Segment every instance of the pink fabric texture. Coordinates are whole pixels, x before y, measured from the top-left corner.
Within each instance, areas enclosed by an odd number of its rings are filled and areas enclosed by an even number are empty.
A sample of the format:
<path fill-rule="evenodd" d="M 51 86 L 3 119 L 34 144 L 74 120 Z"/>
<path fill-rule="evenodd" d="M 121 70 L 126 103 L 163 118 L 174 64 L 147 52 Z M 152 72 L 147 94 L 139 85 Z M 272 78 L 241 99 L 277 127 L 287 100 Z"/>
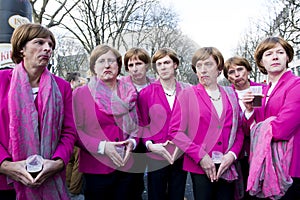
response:
<path fill-rule="evenodd" d="M 23 160 L 33 154 L 39 154 L 47 159 L 51 159 L 57 147 L 60 136 L 64 116 L 63 112 L 64 110 L 62 97 L 54 78 L 46 68 L 41 76 L 38 96 L 37 94 L 38 101 L 41 105 L 36 107 L 33 96 L 28 76 L 23 66 L 23 62 L 22 62 L 16 66 L 12 73 L 11 86 L 8 95 L 9 114 L 10 118 L 9 126 L 10 132 L 9 150 L 12 156 L 13 161 Z M 14 181 L 14 186 L 17 193 L 17 199 L 23 200 L 36 199 L 50 200 L 51 199 L 68 199 L 67 192 L 63 189 L 64 185 L 64 181 L 59 174 L 58 174 L 53 177 L 48 179 L 44 184 L 37 189 L 27 187 L 20 183 Z M 43 108 L 37 111 L 37 107 Z M 38 116 L 40 112 L 42 116 Z"/>
<path fill-rule="evenodd" d="M 237 98 L 233 90 L 231 88 L 231 92 L 225 91 L 224 87 L 219 87 L 222 95 L 223 111 L 221 117 L 219 117 L 207 93 L 202 85 L 198 84 L 199 85 L 183 90 L 182 92 L 178 97 L 173 109 L 172 117 L 170 123 L 169 135 L 172 140 L 179 148 L 185 152 L 183 169 L 187 171 L 199 174 L 205 174 L 199 164 L 200 160 L 207 154 L 211 155 L 211 151 L 220 151 L 225 153 L 229 150 L 233 152 L 237 155 L 239 155 L 243 142 L 243 133 L 241 127 L 241 120 L 239 115 L 240 109 L 237 103 Z M 228 172 L 228 179 L 235 179 L 237 174 L 235 173 Z M 236 114 L 238 123 L 234 122 L 237 127 L 234 129 L 232 121 Z M 231 101 L 236 102 L 237 107 L 232 105 Z M 230 101 L 228 95 L 232 95 L 232 99 Z M 236 108 L 236 112 L 232 110 Z"/>
<path fill-rule="evenodd" d="M 168 139 L 168 132 L 170 123 L 169 123 L 172 115 L 172 111 L 169 104 L 160 81 L 159 79 L 153 83 L 145 88 L 141 90 L 139 94 L 138 105 L 140 115 L 140 119 L 139 123 L 140 123 L 143 134 L 142 138 L 143 144 L 150 140 L 154 143 L 165 143 Z M 178 95 L 184 88 L 192 86 L 191 85 L 180 81 L 176 81 L 176 85 L 175 102 Z M 152 152 L 147 152 L 147 156 L 156 160 L 166 160 L 161 156 Z"/>
<path fill-rule="evenodd" d="M 103 82 L 96 77 L 92 77 L 88 85 L 89 89 L 94 100 L 97 105 L 101 111 L 109 115 L 113 115 L 118 126 L 123 130 L 124 134 L 124 138 L 127 139 L 129 135 L 132 137 L 136 137 L 138 132 L 138 118 L 136 110 L 137 93 L 134 87 L 123 81 L 119 80 L 118 81 L 119 97 L 117 93 L 111 92 L 111 89 L 106 86 Z"/>
<path fill-rule="evenodd" d="M 291 161 L 293 150 L 293 137 L 287 141 L 276 141 L 272 140 L 273 136 L 272 131 L 273 133 L 271 123 L 276 117 L 270 117 L 263 121 L 258 123 L 252 128 L 251 133 L 251 138 L 250 155 L 249 159 L 250 163 L 250 168 L 247 186 L 247 191 L 249 191 L 250 195 L 255 196 L 262 198 L 279 199 L 283 196 L 290 186 L 292 185 L 293 181 L 289 173 L 289 169 Z"/>
<path fill-rule="evenodd" d="M 232 115 L 232 127 L 229 140 L 228 147 L 226 151 L 227 154 L 228 152 L 232 147 L 236 138 L 236 134 L 238 125 L 239 113 L 240 113 L 236 97 L 235 93 L 233 89 L 229 87 L 223 87 L 223 88 L 226 93 L 230 103 L 232 107 L 233 114 Z M 238 179 L 238 175 L 237 170 L 235 164 L 232 164 L 220 177 L 226 180 L 229 181 L 237 180 Z"/>

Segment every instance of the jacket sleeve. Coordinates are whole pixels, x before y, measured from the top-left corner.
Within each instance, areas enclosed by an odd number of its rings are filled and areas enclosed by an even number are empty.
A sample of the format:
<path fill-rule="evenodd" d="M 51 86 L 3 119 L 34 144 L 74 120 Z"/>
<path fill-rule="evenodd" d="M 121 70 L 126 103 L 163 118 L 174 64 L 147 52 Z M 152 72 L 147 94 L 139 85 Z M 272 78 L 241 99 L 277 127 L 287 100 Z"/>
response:
<path fill-rule="evenodd" d="M 76 142 L 76 145 L 85 150 L 93 154 L 98 154 L 98 147 L 101 140 L 99 137 L 94 137 L 90 134 L 87 133 L 87 131 L 92 130 L 96 131 L 101 129 L 99 127 L 98 129 L 99 123 L 92 123 L 95 122 L 92 117 L 96 114 L 93 115 L 94 108 L 93 106 L 94 104 L 90 105 L 89 110 L 88 108 L 87 110 L 85 105 L 90 103 L 88 99 L 88 95 L 87 95 L 83 92 L 84 88 L 81 87 L 76 89 L 73 92 L 73 114 L 76 127 L 77 131 L 77 136 L 78 138 Z"/>
<path fill-rule="evenodd" d="M 61 133 L 60 139 L 57 147 L 52 158 L 53 159 L 60 158 L 64 161 L 65 165 L 67 165 L 71 156 L 73 152 L 74 145 L 76 138 L 76 130 L 73 118 L 72 105 L 72 91 L 70 86 L 67 82 L 62 85 L 63 90 L 62 95 L 64 106 L 64 118 Z"/>
<path fill-rule="evenodd" d="M 300 97 L 299 93 L 300 89 L 300 79 L 297 79 L 290 87 L 285 89 L 286 93 L 279 96 L 284 96 L 284 99 L 282 100 L 283 104 L 279 109 L 279 111 L 275 118 L 271 123 L 272 129 L 277 131 L 273 131 L 273 138 L 275 141 L 282 140 L 288 140 L 292 138 L 296 132 L 295 130 L 298 129 L 299 131 L 300 113 Z"/>
<path fill-rule="evenodd" d="M 191 93 L 182 92 L 178 97 L 173 108 L 173 111 L 170 123 L 169 134 L 170 140 L 172 140 L 175 144 L 177 146 L 197 163 L 199 163 L 203 157 L 207 154 L 204 147 L 195 143 L 190 137 L 191 134 L 198 134 L 196 133 L 191 133 L 191 131 L 195 131 L 195 129 L 192 129 L 189 122 L 197 123 L 191 114 L 193 112 L 189 109 L 191 108 L 190 102 L 193 102 L 192 108 L 197 109 L 198 102 L 196 96 L 188 95 Z"/>

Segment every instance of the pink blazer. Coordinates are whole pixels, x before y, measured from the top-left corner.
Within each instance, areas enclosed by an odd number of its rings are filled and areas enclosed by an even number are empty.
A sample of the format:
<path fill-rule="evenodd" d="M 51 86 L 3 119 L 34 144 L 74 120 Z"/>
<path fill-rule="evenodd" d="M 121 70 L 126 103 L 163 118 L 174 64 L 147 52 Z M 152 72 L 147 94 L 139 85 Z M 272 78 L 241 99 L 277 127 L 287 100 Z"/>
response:
<path fill-rule="evenodd" d="M 61 140 L 59 141 L 55 152 L 51 158 L 61 158 L 64 162 L 66 166 L 73 151 L 73 148 L 76 136 L 76 131 L 73 118 L 72 109 L 72 91 L 69 83 L 62 79 L 53 75 L 59 88 L 63 98 L 64 102 L 64 118 L 61 136 Z M 10 159 L 11 157 L 8 151 L 9 137 L 9 126 L 8 103 L 8 93 L 10 86 L 10 82 L 12 74 L 12 70 L 0 70 L 0 110 L 1 114 L 0 121 L 0 164 L 6 159 Z M 0 174 L 0 190 L 5 190 L 12 189 L 13 186 L 7 185 L 7 179 L 5 175 Z"/>
<path fill-rule="evenodd" d="M 267 98 L 263 98 L 262 107 L 255 109 L 254 113 L 251 118 L 247 122 L 245 119 L 245 123 L 249 126 L 254 120 L 257 122 L 263 121 L 269 117 L 273 116 L 277 117 L 271 122 L 273 133 L 273 140 L 279 141 L 282 140 L 290 140 L 294 135 L 293 153 L 289 171 L 291 176 L 300 178 L 300 137 L 300 97 L 299 93 L 300 89 L 300 78 L 294 75 L 293 75 L 291 71 L 286 71 L 282 76 L 278 82 L 274 89 L 270 95 L 267 104 L 265 104 Z M 269 86 L 263 89 L 263 93 L 266 97 Z"/>
<path fill-rule="evenodd" d="M 172 112 L 161 84 L 159 80 L 158 80 L 153 83 L 147 87 L 142 90 L 139 95 L 138 104 L 140 115 L 140 123 L 143 128 L 143 142 L 150 140 L 154 143 L 164 143 L 168 139 L 168 135 L 169 123 L 172 113 Z M 176 82 L 176 97 L 182 89 L 181 84 L 185 86 L 189 85 L 187 84 Z M 149 156 L 155 159 L 160 160 L 165 160 L 162 157 L 152 153 L 148 153 Z"/>
<path fill-rule="evenodd" d="M 172 117 L 170 123 L 169 135 L 177 146 L 178 146 L 185 152 L 183 168 L 187 171 L 200 174 L 205 174 L 199 164 L 204 155 L 209 154 L 211 157 L 211 151 L 216 150 L 225 153 L 228 148 L 230 134 L 232 126 L 233 112 L 232 107 L 226 93 L 221 86 L 220 89 L 222 95 L 223 111 L 221 116 L 219 119 L 217 112 L 204 88 L 201 84 L 196 85 L 183 91 L 178 98 L 174 108 Z M 243 143 L 244 136 L 242 131 L 240 118 L 239 116 L 236 134 L 232 147 L 229 150 L 234 152 L 237 156 L 240 153 Z M 237 104 L 237 98 L 233 92 L 234 98 Z"/>
<path fill-rule="evenodd" d="M 112 172 L 116 170 L 116 167 L 111 160 L 111 159 L 104 155 L 97 153 L 100 141 L 124 141 L 123 135 L 123 131 L 118 127 L 115 121 L 114 116 L 106 114 L 98 109 L 96 104 L 93 98 L 87 85 L 77 88 L 73 92 L 73 110 L 75 122 L 77 128 L 78 136 L 78 145 L 81 149 L 79 157 L 79 171 L 84 173 L 99 174 L 107 174 Z M 129 160 L 126 165 L 119 170 L 125 170 L 129 168 L 132 164 L 132 160 Z"/>

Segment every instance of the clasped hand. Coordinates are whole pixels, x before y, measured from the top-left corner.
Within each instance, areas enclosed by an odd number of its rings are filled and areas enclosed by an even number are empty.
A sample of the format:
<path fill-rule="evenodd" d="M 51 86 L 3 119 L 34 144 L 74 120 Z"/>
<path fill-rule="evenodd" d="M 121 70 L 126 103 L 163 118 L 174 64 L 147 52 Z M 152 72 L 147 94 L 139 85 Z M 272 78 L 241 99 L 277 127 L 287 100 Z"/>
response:
<path fill-rule="evenodd" d="M 148 149 L 152 152 L 161 156 L 165 159 L 171 164 L 173 164 L 175 161 L 178 151 L 178 147 L 175 147 L 175 150 L 172 156 L 166 148 L 167 145 L 173 145 L 175 144 L 171 141 L 168 140 L 164 143 L 160 143 L 152 144 L 152 143 L 148 145 Z"/>
<path fill-rule="evenodd" d="M 26 162 L 25 160 L 13 162 L 9 161 L 3 161 L 0 168 L 0 173 L 6 174 L 8 176 L 12 179 L 18 182 L 20 182 L 26 186 L 31 187 L 39 187 L 46 180 L 50 177 L 61 171 L 63 169 L 64 165 L 63 161 L 61 159 L 55 160 L 44 159 L 43 168 L 36 178 L 33 178 L 30 174 L 26 169 Z"/>
<path fill-rule="evenodd" d="M 222 158 L 220 166 L 217 172 L 216 169 L 216 168 L 214 163 L 209 155 L 207 154 L 203 157 L 199 164 L 201 164 L 200 165 L 208 177 L 211 181 L 211 182 L 218 181 L 218 180 L 221 176 L 231 165 L 234 161 L 235 160 L 233 155 L 230 153 L 226 153 Z"/>
<path fill-rule="evenodd" d="M 131 152 L 133 148 L 133 144 L 132 141 L 128 140 L 124 141 L 118 142 L 106 142 L 104 152 L 113 162 L 117 167 L 120 167 L 125 166 L 130 156 Z M 118 154 L 117 148 L 119 147 L 124 147 L 125 152 L 121 153 L 125 155 L 124 156 L 123 158 L 119 152 Z"/>

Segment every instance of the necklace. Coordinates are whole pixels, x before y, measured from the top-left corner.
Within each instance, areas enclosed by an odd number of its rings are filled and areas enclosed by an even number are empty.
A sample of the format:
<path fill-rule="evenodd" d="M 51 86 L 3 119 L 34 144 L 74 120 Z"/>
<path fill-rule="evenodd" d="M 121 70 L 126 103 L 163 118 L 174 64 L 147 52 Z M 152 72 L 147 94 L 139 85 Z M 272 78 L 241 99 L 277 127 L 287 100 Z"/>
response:
<path fill-rule="evenodd" d="M 170 97 L 174 95 L 176 91 L 176 87 L 173 92 L 171 93 L 173 94 L 170 94 L 166 92 L 164 92 L 166 95 Z"/>
<path fill-rule="evenodd" d="M 221 93 L 220 93 L 218 98 L 216 98 L 216 99 L 212 97 L 209 95 L 209 96 L 212 101 L 219 101 L 221 98 Z"/>

